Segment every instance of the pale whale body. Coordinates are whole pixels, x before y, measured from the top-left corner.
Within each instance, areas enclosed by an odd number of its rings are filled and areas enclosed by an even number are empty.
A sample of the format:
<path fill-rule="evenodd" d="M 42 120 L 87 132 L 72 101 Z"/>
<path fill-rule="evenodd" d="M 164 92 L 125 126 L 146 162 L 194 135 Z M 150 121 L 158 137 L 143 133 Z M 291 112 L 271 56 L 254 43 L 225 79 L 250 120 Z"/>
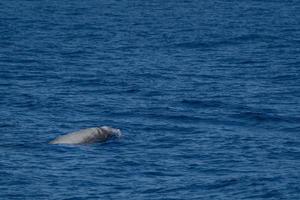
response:
<path fill-rule="evenodd" d="M 120 137 L 122 132 L 118 129 L 113 128 L 105 126 L 101 127 L 89 128 L 70 133 L 62 136 L 60 136 L 50 142 L 50 144 L 88 144 L 92 143 L 103 142 L 113 137 Z"/>

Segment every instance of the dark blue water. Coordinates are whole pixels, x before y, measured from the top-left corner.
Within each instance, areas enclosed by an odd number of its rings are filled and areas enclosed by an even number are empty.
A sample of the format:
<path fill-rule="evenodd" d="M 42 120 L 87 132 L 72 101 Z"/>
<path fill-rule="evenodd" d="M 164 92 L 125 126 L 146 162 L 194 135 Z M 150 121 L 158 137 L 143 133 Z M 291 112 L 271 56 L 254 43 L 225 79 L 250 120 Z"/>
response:
<path fill-rule="evenodd" d="M 0 199 L 119 199 L 146 200 L 251 199 L 300 199 L 300 4 L 299 0 L 281 1 L 274 0 L 264 1 L 254 0 L 208 1 L 186 0 L 161 1 L 115 0 L 107 1 L 93 0 L 79 1 L 57 0 L 0 0 Z M 51 145 L 47 143 L 57 136 L 84 128 L 107 125 L 123 130 L 124 138 L 99 144 L 76 146 Z"/>

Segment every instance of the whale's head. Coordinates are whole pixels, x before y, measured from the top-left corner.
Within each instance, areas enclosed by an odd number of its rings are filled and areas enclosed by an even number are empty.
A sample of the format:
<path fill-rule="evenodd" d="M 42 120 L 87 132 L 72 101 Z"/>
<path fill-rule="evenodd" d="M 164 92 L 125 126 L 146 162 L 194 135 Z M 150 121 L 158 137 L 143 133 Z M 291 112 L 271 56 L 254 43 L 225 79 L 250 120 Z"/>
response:
<path fill-rule="evenodd" d="M 122 135 L 121 131 L 119 130 L 121 129 L 118 129 L 106 126 L 101 126 L 103 127 L 99 127 L 110 135 L 116 137 L 121 137 Z"/>

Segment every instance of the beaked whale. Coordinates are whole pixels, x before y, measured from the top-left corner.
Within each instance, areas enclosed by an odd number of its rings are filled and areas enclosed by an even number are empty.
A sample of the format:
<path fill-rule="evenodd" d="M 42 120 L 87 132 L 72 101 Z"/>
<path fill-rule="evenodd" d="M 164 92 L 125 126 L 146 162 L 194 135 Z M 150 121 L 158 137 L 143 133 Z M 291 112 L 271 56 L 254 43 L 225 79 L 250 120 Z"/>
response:
<path fill-rule="evenodd" d="M 120 137 L 122 132 L 118 129 L 112 128 L 107 126 L 103 126 L 101 127 L 97 127 L 84 129 L 74 132 L 61 136 L 60 136 L 49 142 L 51 144 L 88 144 L 92 143 L 103 142 L 113 137 Z"/>

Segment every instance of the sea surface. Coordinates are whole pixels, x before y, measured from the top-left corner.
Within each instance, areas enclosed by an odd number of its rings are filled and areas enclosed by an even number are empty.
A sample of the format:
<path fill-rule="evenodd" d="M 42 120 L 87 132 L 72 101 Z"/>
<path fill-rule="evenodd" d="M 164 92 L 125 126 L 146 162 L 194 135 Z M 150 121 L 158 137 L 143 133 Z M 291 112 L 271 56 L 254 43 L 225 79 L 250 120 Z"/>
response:
<path fill-rule="evenodd" d="M 0 199 L 36 200 L 41 199 L 83 200 L 88 199 L 167 200 L 194 200 L 277 199 L 300 200 L 300 1 L 263 0 L 212 0 L 208 1 L 192 0 L 151 0 L 147 1 L 129 0 L 0 0 Z M 52 145 L 48 142 L 60 135 L 85 128 L 106 125 L 121 129 L 123 134 L 122 138 L 91 145 Z"/>

